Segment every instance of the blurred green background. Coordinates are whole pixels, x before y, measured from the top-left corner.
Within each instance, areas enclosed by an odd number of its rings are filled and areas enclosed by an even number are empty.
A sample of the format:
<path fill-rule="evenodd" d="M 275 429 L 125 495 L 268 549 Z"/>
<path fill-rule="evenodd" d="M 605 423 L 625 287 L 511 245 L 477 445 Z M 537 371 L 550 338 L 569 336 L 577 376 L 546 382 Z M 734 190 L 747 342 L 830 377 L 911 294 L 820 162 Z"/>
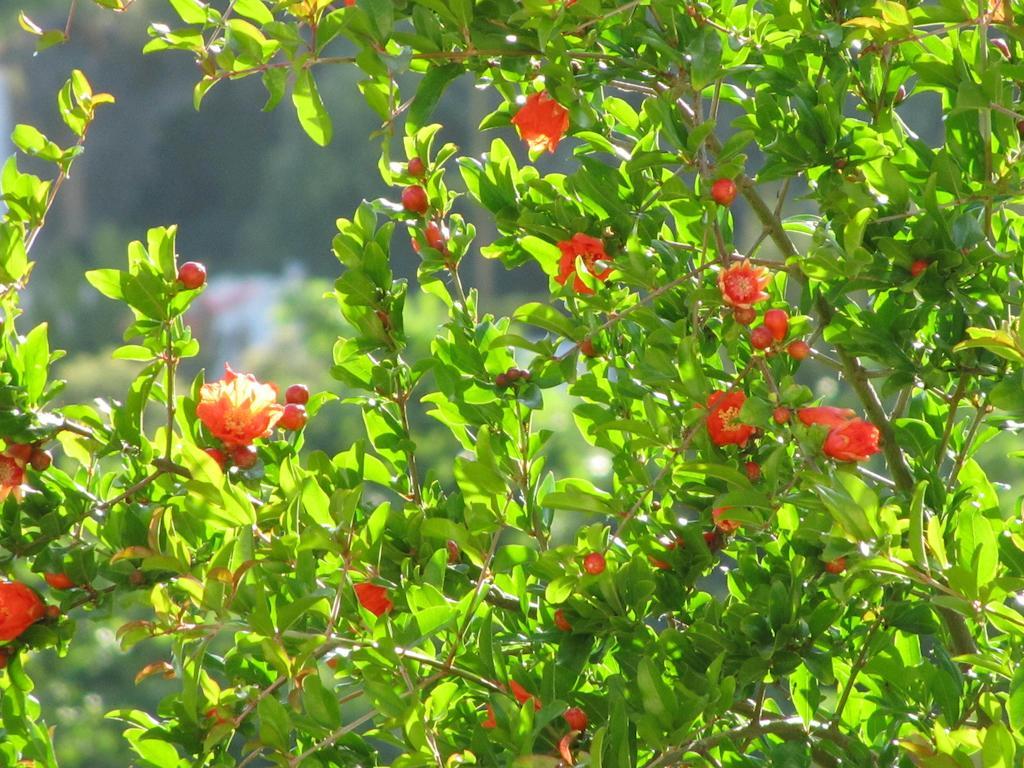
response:
<path fill-rule="evenodd" d="M 114 94 L 118 103 L 99 112 L 82 157 L 61 193 L 32 255 L 37 265 L 24 301 L 28 312 L 21 328 L 48 321 L 53 345 L 70 351 L 55 373 L 68 381 L 66 402 L 121 396 L 139 365 L 109 358 L 128 321 L 83 280 L 85 269 L 122 266 L 128 241 L 143 238 L 148 227 L 178 223 L 181 257 L 205 263 L 210 276 L 208 288 L 188 317 L 204 350 L 183 373 L 190 378 L 204 368 L 217 379 L 224 361 L 284 388 L 295 381 L 344 394 L 330 377 L 331 347 L 346 330 L 333 302 L 322 298 L 340 269 L 329 248 L 337 217 L 349 217 L 361 200 L 399 194 L 382 183 L 377 172 L 378 145 L 369 137 L 378 124 L 356 89 L 357 73 L 352 66 L 318 70 L 319 84 L 335 123 L 335 145 L 321 150 L 304 136 L 287 104 L 271 114 L 259 111 L 266 98 L 258 78 L 217 85 L 207 96 L 199 113 L 191 105 L 197 65 L 185 54 L 141 55 L 149 20 L 176 21 L 168 2 L 140 0 L 120 16 L 79 1 L 70 43 L 34 55 L 34 39 L 20 30 L 16 14 L 22 9 L 43 28 L 64 27 L 70 0 L 0 0 L 0 156 L 14 151 L 7 139 L 16 122 L 32 123 L 59 143 L 70 141 L 56 111 L 55 94 L 73 68 L 83 69 L 96 89 Z M 117 646 L 113 631 L 133 614 L 130 605 L 117 615 L 99 612 L 82 618 L 70 656 L 57 660 L 50 653 L 36 654 L 30 666 L 47 722 L 55 727 L 58 757 L 65 768 L 130 766 L 133 758 L 120 739 L 120 724 L 103 718 L 113 708 L 135 707 L 155 711 L 167 685 L 154 676 L 135 686 L 135 672 L 166 652 L 157 642 L 141 643 L 126 657 Z M 577 473 L 609 489 L 609 462 L 576 434 L 566 393 L 548 391 L 540 425 L 556 430 L 547 465 L 558 474 Z M 464 281 L 478 288 L 485 311 L 504 315 L 533 295 L 547 295 L 547 280 L 536 266 L 509 273 L 473 252 L 465 260 Z M 434 115 L 445 127 L 439 139 L 456 143 L 465 154 L 482 154 L 492 139 L 475 128 L 496 101 L 465 78 L 454 83 Z M 363 431 L 356 407 L 331 404 L 307 428 L 307 445 L 334 453 Z M 413 421 L 420 464 L 446 480 L 456 447 L 445 429 L 418 411 Z M 406 325 L 416 355 L 426 355 L 444 310 L 434 298 L 412 292 Z M 993 477 L 1009 481 L 1016 474 L 1004 456 L 1014 440 L 1006 433 L 986 446 L 983 460 Z M 802 381 L 836 404 L 850 396 L 838 391 L 833 372 L 807 364 L 801 372 Z M 417 259 L 403 234 L 395 238 L 393 258 L 396 275 L 414 279 Z M 494 227 L 464 200 L 458 209 L 478 227 L 478 245 L 490 242 Z M 573 161 L 570 151 L 540 161 L 541 170 L 571 172 Z M 737 241 L 750 243 L 758 234 L 737 206 Z M 909 113 L 907 123 L 933 132 L 928 143 L 941 141 L 941 128 Z M 522 149 L 511 129 L 500 129 L 509 146 Z"/>

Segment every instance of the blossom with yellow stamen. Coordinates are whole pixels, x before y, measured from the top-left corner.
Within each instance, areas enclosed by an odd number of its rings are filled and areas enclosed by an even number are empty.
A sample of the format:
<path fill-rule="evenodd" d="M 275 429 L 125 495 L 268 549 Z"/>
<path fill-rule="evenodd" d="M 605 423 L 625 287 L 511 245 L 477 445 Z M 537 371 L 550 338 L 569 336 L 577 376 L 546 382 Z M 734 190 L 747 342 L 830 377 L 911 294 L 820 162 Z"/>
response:
<path fill-rule="evenodd" d="M 277 387 L 259 382 L 252 374 L 237 374 L 225 363 L 225 375 L 221 381 L 204 384 L 200 391 L 200 400 L 196 409 L 196 414 L 213 436 L 220 439 L 227 448 L 248 446 L 256 439 L 267 435 L 281 417 L 284 407 L 277 403 Z"/>
<path fill-rule="evenodd" d="M 707 404 L 708 412 L 706 421 L 709 437 L 715 445 L 722 446 L 729 444 L 744 446 L 755 432 L 756 428 L 739 420 L 738 415 L 746 400 L 745 394 L 740 391 L 725 392 L 718 390 L 710 394 Z"/>

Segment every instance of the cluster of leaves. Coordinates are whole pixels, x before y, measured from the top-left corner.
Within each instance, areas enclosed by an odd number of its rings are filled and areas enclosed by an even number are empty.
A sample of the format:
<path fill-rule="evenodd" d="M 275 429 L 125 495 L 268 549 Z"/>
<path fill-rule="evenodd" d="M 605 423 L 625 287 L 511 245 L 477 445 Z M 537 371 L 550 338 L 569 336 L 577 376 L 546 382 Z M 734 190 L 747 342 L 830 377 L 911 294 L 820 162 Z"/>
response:
<path fill-rule="evenodd" d="M 66 573 L 76 585 L 61 606 L 80 621 L 95 607 L 139 593 L 153 614 L 120 630 L 125 647 L 154 635 L 173 637 L 173 658 L 142 671 L 180 679 L 181 688 L 154 713 L 120 711 L 142 765 L 490 765 L 929 766 L 1017 766 L 1024 755 L 1024 530 L 975 457 L 985 441 L 1016 429 L 1024 409 L 1019 328 L 1020 265 L 1022 14 L 1005 2 L 755 2 L 436 0 L 170 2 L 181 23 L 153 23 L 147 50 L 187 50 L 201 68 L 195 103 L 219 81 L 261 75 L 273 108 L 289 90 L 301 127 L 319 144 L 331 141 L 332 122 L 316 89 L 315 67 L 356 65 L 366 76 L 360 90 L 382 119 L 382 176 L 395 185 L 424 186 L 426 216 L 380 199 L 339 220 L 334 250 L 344 268 L 333 295 L 354 333 L 336 344 L 332 371 L 366 428 L 341 455 L 298 455 L 302 435 L 261 441 L 256 465 L 225 471 L 204 451 L 213 441 L 195 414 L 203 379 L 176 394 L 176 363 L 198 349 L 182 317 L 195 294 L 178 284 L 173 229 L 155 229 L 128 249 L 128 269 L 89 272 L 89 282 L 135 314 L 117 356 L 144 364 L 124 401 L 48 410 L 46 327 L 17 334 L 17 294 L 31 271 L 26 253 L 75 154 L 20 126 L 17 147 L 59 167 L 53 183 L 5 169 L 0 437 L 8 444 L 56 442 L 60 467 L 29 475 L 24 499 L 5 499 L 0 537 L 8 568 Z M 836 463 L 821 451 L 825 428 L 775 416 L 816 401 L 794 357 L 752 347 L 747 328 L 725 302 L 714 277 L 741 256 L 773 270 L 767 305 L 791 314 L 790 335 L 812 341 L 817 375 L 846 382 L 857 409 L 878 429 L 884 453 L 870 465 Z M 522 96 L 542 89 L 568 110 L 572 173 L 543 173 L 500 138 Z M 605 487 L 549 469 L 535 415 L 556 388 L 570 392 L 576 428 L 613 468 Z M 508 318 L 488 315 L 458 269 L 474 250 L 511 268 L 533 261 L 551 276 L 552 299 L 523 305 Z M 466 73 L 502 98 L 480 127 L 497 133 L 484 156 L 463 156 L 426 122 L 448 83 Z M 410 356 L 404 331 L 407 284 L 393 277 L 389 253 L 403 223 L 422 256 L 418 285 L 449 308 L 427 358 Z M 54 762 L 16 653 L 0 679 L 6 755 Z M 419 470 L 409 410 L 423 407 L 451 432 L 452 485 Z M 614 272 L 580 291 L 558 279 L 564 243 L 580 232 L 600 241 Z M 735 419 L 756 429 L 750 439 L 723 446 L 706 427 L 714 391 L 746 394 Z M 99 98 L 77 73 L 61 96 L 62 115 L 81 138 Z M 905 124 L 899 107 L 928 98 L 945 136 L 931 146 Z M 16 641 L 18 649 L 68 643 L 73 622 L 36 625 Z M 453 207 L 461 197 L 493 218 L 499 237 L 485 245 Z M 742 196 L 731 209 L 711 201 L 712 181 L 733 178 Z M 732 211 L 744 206 L 761 228 L 750 241 L 733 227 Z M 570 706 L 589 716 L 582 732 L 562 717 Z M 388 600 L 362 601 L 366 583 L 385 589 Z M 160 426 L 143 423 L 148 403 L 160 405 Z M 808 203 L 796 211 L 787 194 L 799 185 Z M 332 395 L 322 392 L 308 403 L 311 417 Z"/>

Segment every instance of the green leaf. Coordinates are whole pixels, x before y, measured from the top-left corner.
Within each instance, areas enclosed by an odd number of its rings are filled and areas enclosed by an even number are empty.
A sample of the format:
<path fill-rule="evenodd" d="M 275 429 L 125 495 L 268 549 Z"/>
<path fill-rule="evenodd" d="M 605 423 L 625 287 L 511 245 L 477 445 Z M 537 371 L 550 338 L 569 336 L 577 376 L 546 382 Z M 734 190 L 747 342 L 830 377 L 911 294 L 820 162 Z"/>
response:
<path fill-rule="evenodd" d="M 874 532 L 861 506 L 857 503 L 844 491 L 819 484 L 815 484 L 814 490 L 838 524 L 855 541 L 871 541 L 874 537 Z"/>
<path fill-rule="evenodd" d="M 802 664 L 789 675 L 789 689 L 797 713 L 807 727 L 815 718 L 817 708 L 820 702 L 820 690 L 815 676 L 806 665 Z"/>
<path fill-rule="evenodd" d="M 122 285 L 125 274 L 119 270 L 113 269 L 88 270 L 85 274 L 87 281 L 106 297 L 116 300 L 124 300 Z"/>
<path fill-rule="evenodd" d="M 518 308 L 513 314 L 514 319 L 539 327 L 567 338 L 574 338 L 575 327 L 570 319 L 547 304 L 537 303 L 528 303 Z"/>
<path fill-rule="evenodd" d="M 541 501 L 542 506 L 557 509 L 562 509 L 585 512 L 592 514 L 607 515 L 613 514 L 614 510 L 611 504 L 601 498 L 575 490 L 570 491 L 548 493 Z"/>
<path fill-rule="evenodd" d="M 206 5 L 198 0 L 168 0 L 183 22 L 187 24 L 205 24 L 208 19 L 208 11 Z"/>
<path fill-rule="evenodd" d="M 320 146 L 325 146 L 331 142 L 332 136 L 332 124 L 331 119 L 324 106 L 312 74 L 308 69 L 303 69 L 297 74 L 292 93 L 292 99 L 300 125 L 310 138 Z"/>
<path fill-rule="evenodd" d="M 24 373 L 24 385 L 29 401 L 33 403 L 38 403 L 46 385 L 50 354 L 47 330 L 47 324 L 43 323 L 32 329 L 20 346 L 19 353 L 22 362 Z"/>
<path fill-rule="evenodd" d="M 954 351 L 960 351 L 971 348 L 982 348 L 1014 363 L 1024 363 L 1024 351 L 1017 337 L 1005 331 L 974 327 L 965 329 L 969 339 L 959 343 L 954 347 Z"/>
<path fill-rule="evenodd" d="M 261 741 L 282 751 L 288 750 L 289 736 L 292 727 L 291 718 L 282 704 L 273 696 L 265 696 L 257 706 L 257 715 L 259 719 L 259 733 Z"/>
<path fill-rule="evenodd" d="M 432 67 L 421 80 L 408 111 L 407 124 L 407 130 L 411 133 L 426 123 L 447 87 L 454 79 L 464 72 L 462 66 L 454 63 Z"/>
<path fill-rule="evenodd" d="M 274 16 L 261 0 L 236 0 L 233 7 L 235 12 L 252 20 L 260 24 L 268 24 L 274 21 Z"/>
<path fill-rule="evenodd" d="M 1010 726 L 1015 732 L 1020 733 L 1024 732 L 1024 666 L 1019 666 L 1016 671 L 1009 688 L 1009 694 L 1007 702 L 1007 714 Z"/>

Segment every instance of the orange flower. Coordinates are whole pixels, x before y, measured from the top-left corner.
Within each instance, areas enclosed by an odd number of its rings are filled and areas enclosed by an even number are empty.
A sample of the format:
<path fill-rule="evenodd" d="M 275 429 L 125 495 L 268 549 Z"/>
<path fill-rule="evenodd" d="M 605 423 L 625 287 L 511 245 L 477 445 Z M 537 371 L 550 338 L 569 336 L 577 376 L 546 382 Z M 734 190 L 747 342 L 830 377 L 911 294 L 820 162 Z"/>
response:
<path fill-rule="evenodd" d="M 558 246 L 562 254 L 559 263 L 559 273 L 555 281 L 564 286 L 570 277 L 574 277 L 573 288 L 577 293 L 590 295 L 595 292 L 581 278 L 576 269 L 577 257 L 582 257 L 584 265 L 588 273 L 600 281 L 605 281 L 613 269 L 609 265 L 596 272 L 598 261 L 606 262 L 610 261 L 605 251 L 603 242 L 596 238 L 580 233 L 575 233 L 570 240 L 558 242 Z"/>
<path fill-rule="evenodd" d="M 729 519 L 724 517 L 725 513 L 732 507 L 721 507 L 712 509 L 712 515 L 716 528 L 726 534 L 735 532 L 741 527 L 742 523 L 738 521 Z"/>
<path fill-rule="evenodd" d="M 354 588 L 357 598 L 363 607 L 378 617 L 384 615 L 392 610 L 394 604 L 387 596 L 388 592 L 384 587 L 367 582 L 362 582 L 355 585 Z"/>
<path fill-rule="evenodd" d="M 871 423 L 858 418 L 836 427 L 831 430 L 823 445 L 823 450 L 826 455 L 839 461 L 853 462 L 866 460 L 872 455 L 880 451 L 879 443 L 880 435 L 879 430 Z"/>
<path fill-rule="evenodd" d="M 530 95 L 511 121 L 516 127 L 521 137 L 529 146 L 531 150 L 545 149 L 552 154 L 569 127 L 569 112 L 545 92 L 538 92 Z"/>
<path fill-rule="evenodd" d="M 809 426 L 820 424 L 833 428 L 841 426 L 855 419 L 856 415 L 853 410 L 828 406 L 820 406 L 797 409 L 797 416 L 804 425 Z"/>
<path fill-rule="evenodd" d="M 45 606 L 36 592 L 27 586 L 19 582 L 1 581 L 0 586 L 0 640 L 9 641 L 18 637 L 29 627 L 44 616 L 46 611 Z"/>
<path fill-rule="evenodd" d="M 276 403 L 277 389 L 272 385 L 260 383 L 252 374 L 237 374 L 225 363 L 225 374 L 222 381 L 204 384 L 200 392 L 200 401 L 196 409 L 196 414 L 213 436 L 221 440 L 227 448 L 232 448 L 250 445 L 253 440 L 267 435 L 281 417 L 284 407 Z"/>
<path fill-rule="evenodd" d="M 729 305 L 739 308 L 747 308 L 768 298 L 768 294 L 764 290 L 770 280 L 770 273 L 765 268 L 752 266 L 749 261 L 743 260 L 720 273 L 718 283 L 723 299 Z"/>
<path fill-rule="evenodd" d="M 0 504 L 12 493 L 19 502 L 23 497 L 22 486 L 24 479 L 24 463 L 6 454 L 0 454 Z"/>
<path fill-rule="evenodd" d="M 749 439 L 755 432 L 756 428 L 738 420 L 738 414 L 746 399 L 745 393 L 739 391 L 725 392 L 718 390 L 710 394 L 707 404 L 709 410 L 706 421 L 709 436 L 715 445 L 722 446 L 729 444 L 744 446 Z"/>

